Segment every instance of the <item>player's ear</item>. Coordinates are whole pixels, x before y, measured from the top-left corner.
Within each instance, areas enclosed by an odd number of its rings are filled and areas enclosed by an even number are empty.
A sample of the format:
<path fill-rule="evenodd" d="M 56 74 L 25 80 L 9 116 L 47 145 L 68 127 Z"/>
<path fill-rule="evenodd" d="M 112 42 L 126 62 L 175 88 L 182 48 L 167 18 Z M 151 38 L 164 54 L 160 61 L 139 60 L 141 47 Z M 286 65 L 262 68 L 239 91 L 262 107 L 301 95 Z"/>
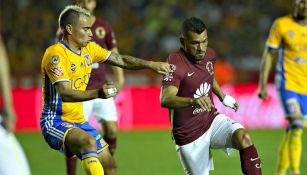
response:
<path fill-rule="evenodd" d="M 65 26 L 65 29 L 68 34 L 72 34 L 72 26 L 73 25 L 69 24 Z"/>
<path fill-rule="evenodd" d="M 179 38 L 180 40 L 181 45 L 184 45 L 184 38 L 182 36 Z"/>

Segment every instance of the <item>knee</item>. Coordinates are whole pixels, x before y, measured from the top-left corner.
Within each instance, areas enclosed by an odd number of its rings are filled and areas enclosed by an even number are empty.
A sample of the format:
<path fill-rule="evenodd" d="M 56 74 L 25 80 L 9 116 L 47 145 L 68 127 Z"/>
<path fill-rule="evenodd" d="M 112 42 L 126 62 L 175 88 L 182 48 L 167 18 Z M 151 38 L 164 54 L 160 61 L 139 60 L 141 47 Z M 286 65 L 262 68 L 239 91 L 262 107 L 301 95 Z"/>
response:
<path fill-rule="evenodd" d="M 253 144 L 250 134 L 244 129 L 239 129 L 239 130 L 235 132 L 233 138 L 233 142 L 236 148 L 240 150 L 241 149 L 247 148 L 248 147 L 252 145 L 253 145 Z"/>
<path fill-rule="evenodd" d="M 81 137 L 80 138 L 80 142 L 81 152 L 83 152 L 95 150 L 97 149 L 96 142 L 96 141 L 93 137 L 89 136 L 83 136 Z"/>

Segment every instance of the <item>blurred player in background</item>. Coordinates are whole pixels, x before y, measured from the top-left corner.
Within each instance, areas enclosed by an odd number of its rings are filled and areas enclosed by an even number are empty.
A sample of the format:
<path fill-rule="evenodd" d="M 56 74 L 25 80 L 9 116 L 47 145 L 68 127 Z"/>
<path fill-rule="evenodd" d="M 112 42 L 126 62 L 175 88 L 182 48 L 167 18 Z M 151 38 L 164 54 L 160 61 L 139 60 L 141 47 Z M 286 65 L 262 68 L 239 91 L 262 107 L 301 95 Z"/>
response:
<path fill-rule="evenodd" d="M 91 114 L 93 113 L 96 119 L 101 125 L 103 129 L 104 136 L 104 140 L 109 144 L 109 150 L 113 156 L 116 148 L 117 139 L 116 135 L 117 131 L 117 122 L 118 118 L 114 98 L 110 98 L 106 99 L 96 99 L 83 102 L 83 109 L 84 115 L 87 121 L 88 121 Z M 100 45 L 100 46 L 109 50 L 115 53 L 118 53 L 115 36 L 111 26 L 107 21 L 101 18 L 94 16 L 93 13 L 96 7 L 96 0 L 76 0 L 76 4 L 88 10 L 92 13 L 92 17 L 93 26 L 92 24 L 93 41 Z M 106 74 L 106 65 L 102 63 L 95 63 L 91 66 L 93 67 L 89 81 L 86 89 L 89 90 L 97 89 L 101 88 L 103 84 L 107 83 Z M 116 78 L 115 85 L 118 91 L 120 91 L 124 84 L 124 74 L 122 69 L 113 65 L 112 68 Z M 78 158 L 74 157 L 70 159 L 66 159 L 67 171 L 68 175 L 76 175 L 76 162 Z"/>
<path fill-rule="evenodd" d="M 242 125 L 222 114 L 219 114 L 213 103 L 212 96 L 212 92 L 220 99 L 225 106 L 232 108 L 237 111 L 238 105 L 233 97 L 224 94 L 216 80 L 214 74 L 214 65 L 216 61 L 216 54 L 213 49 L 207 48 L 208 40 L 207 29 L 205 25 L 200 19 L 194 17 L 185 20 L 182 26 L 180 42 L 181 42 L 181 49 L 169 55 L 168 60 L 171 65 L 172 70 L 170 74 L 164 77 L 162 84 L 161 103 L 162 106 L 170 109 L 172 129 L 172 133 L 176 144 L 176 149 L 185 172 L 188 175 L 208 175 L 210 170 L 213 170 L 213 164 L 211 156 L 210 149 L 224 149 L 233 148 L 240 151 L 241 167 L 243 174 L 248 175 L 261 175 L 261 165 L 260 158 L 248 132 Z"/>
<path fill-rule="evenodd" d="M 262 58 L 262 62 L 260 70 L 259 89 L 258 95 L 262 99 L 266 99 L 267 95 L 267 85 L 269 74 L 275 59 L 279 56 L 278 63 L 276 67 L 275 82 L 276 88 L 279 94 L 288 124 L 285 135 L 280 146 L 277 175 L 285 175 L 290 165 L 293 174 L 298 175 L 300 174 L 300 165 L 302 150 L 303 119 L 307 117 L 307 0 L 294 0 L 294 9 L 293 14 L 277 18 L 272 25 L 270 32 Z"/>
<path fill-rule="evenodd" d="M 8 59 L 4 43 L 0 34 L 0 88 L 4 103 L 4 108 L 3 115 L 0 115 L 0 124 L 1 122 L 0 129 L 0 175 L 30 175 L 30 169 L 24 153 L 20 145 L 14 135 L 15 117 L 15 113 L 13 107 L 12 99 L 11 94 L 10 79 L 10 75 Z"/>
<path fill-rule="evenodd" d="M 45 140 L 51 148 L 63 152 L 67 157 L 71 157 L 75 155 L 81 160 L 83 169 L 87 175 L 101 175 L 105 173 L 109 175 L 116 175 L 116 166 L 113 158 L 109 152 L 108 145 L 99 134 L 96 129 L 89 125 L 84 116 L 83 111 L 83 101 L 91 100 L 97 98 L 109 98 L 116 95 L 116 87 L 112 84 L 105 84 L 97 90 L 86 90 L 92 68 L 92 63 L 102 62 L 123 68 L 136 70 L 147 68 L 164 75 L 168 74 L 170 70 L 169 64 L 160 62 L 147 61 L 130 56 L 117 54 L 102 48 L 98 44 L 91 42 L 93 35 L 91 30 L 92 24 L 91 12 L 81 7 L 75 5 L 73 6 L 67 6 L 61 13 L 59 17 L 59 25 L 63 34 L 63 39 L 55 44 L 47 48 L 42 61 L 41 68 L 42 73 L 43 107 L 42 115 L 40 121 L 41 130 Z"/>

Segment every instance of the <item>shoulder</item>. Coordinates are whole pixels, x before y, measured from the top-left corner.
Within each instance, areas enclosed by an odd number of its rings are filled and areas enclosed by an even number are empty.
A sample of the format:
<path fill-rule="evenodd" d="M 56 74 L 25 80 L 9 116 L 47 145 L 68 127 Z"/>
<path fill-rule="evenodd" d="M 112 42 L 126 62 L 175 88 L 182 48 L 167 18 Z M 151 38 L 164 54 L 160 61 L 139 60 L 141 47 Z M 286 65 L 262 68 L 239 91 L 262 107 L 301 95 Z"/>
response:
<path fill-rule="evenodd" d="M 282 16 L 275 19 L 272 26 L 274 27 L 275 26 L 281 27 L 285 24 L 293 21 L 293 19 L 291 15 L 285 15 L 287 16 Z"/>
<path fill-rule="evenodd" d="M 65 47 L 63 46 L 58 42 L 57 43 L 48 47 L 45 52 L 45 56 L 60 55 L 62 56 L 65 55 Z"/>
<path fill-rule="evenodd" d="M 167 57 L 167 62 L 170 63 L 177 63 L 181 62 L 184 57 L 183 52 L 180 50 L 176 50 L 178 51 L 175 51 L 169 54 L 168 59 Z"/>
<path fill-rule="evenodd" d="M 111 28 L 111 27 L 110 23 L 106 20 L 99 17 L 96 17 L 96 19 L 95 23 L 98 25 L 107 29 Z"/>
<path fill-rule="evenodd" d="M 216 61 L 217 57 L 216 51 L 212 48 L 207 48 L 207 51 L 205 57 L 207 60 Z"/>

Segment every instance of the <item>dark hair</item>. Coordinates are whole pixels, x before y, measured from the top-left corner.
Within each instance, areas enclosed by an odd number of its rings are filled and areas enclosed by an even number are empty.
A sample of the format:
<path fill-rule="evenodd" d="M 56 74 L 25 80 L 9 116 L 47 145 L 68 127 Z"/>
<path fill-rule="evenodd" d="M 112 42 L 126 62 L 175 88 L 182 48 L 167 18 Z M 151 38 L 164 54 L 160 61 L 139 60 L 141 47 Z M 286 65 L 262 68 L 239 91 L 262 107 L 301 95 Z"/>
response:
<path fill-rule="evenodd" d="M 69 5 L 71 6 L 67 6 L 61 13 L 58 20 L 59 24 L 59 26 L 64 33 L 65 29 L 65 26 L 69 24 L 73 24 L 72 25 L 76 24 L 79 19 L 80 15 L 83 14 L 81 15 L 91 16 L 90 12 L 87 10 L 79 6 L 75 5 Z"/>
<path fill-rule="evenodd" d="M 183 22 L 181 31 L 183 36 L 187 36 L 186 35 L 189 31 L 195 33 L 200 34 L 206 30 L 207 30 L 207 28 L 203 21 L 198 18 L 194 17 L 192 17 L 187 19 Z"/>

